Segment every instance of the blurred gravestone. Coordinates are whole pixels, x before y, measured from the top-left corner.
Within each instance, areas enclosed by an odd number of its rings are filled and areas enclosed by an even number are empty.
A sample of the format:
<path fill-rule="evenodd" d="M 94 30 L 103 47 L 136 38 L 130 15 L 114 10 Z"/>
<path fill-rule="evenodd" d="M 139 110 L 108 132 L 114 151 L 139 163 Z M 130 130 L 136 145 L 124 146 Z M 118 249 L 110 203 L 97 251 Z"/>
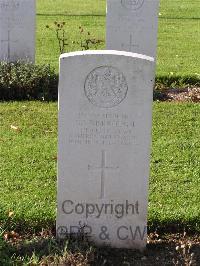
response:
<path fill-rule="evenodd" d="M 35 0 L 0 0 L 0 60 L 3 61 L 13 62 L 19 60 L 24 60 L 34 62 L 35 58 Z"/>
<path fill-rule="evenodd" d="M 143 54 L 156 58 L 157 38 L 158 12 L 159 8 L 159 0 L 107 0 L 107 38 L 106 36 L 107 49 L 114 50 L 120 50 Z"/>

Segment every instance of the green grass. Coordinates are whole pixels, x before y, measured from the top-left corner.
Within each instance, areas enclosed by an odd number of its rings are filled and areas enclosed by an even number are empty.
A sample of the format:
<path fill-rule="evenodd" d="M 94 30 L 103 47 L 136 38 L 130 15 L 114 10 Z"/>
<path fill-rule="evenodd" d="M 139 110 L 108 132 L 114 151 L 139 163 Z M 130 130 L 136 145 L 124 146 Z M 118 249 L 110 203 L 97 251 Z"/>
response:
<path fill-rule="evenodd" d="M 149 226 L 152 222 L 153 227 L 166 227 L 170 231 L 172 227 L 178 231 L 179 224 L 181 228 L 183 225 L 187 228 L 196 229 L 200 230 L 200 211 L 199 207 L 200 197 L 200 189 L 199 185 L 200 179 L 200 163 L 199 159 L 200 155 L 199 134 L 200 130 L 200 119 L 199 121 L 200 108 L 200 104 L 186 104 L 164 103 L 159 103 L 154 105 L 153 140 L 151 163 L 150 196 L 149 209 Z"/>
<path fill-rule="evenodd" d="M 177 76 L 192 76 L 200 74 L 200 59 L 199 55 L 200 45 L 200 8 L 199 1 L 179 0 L 161 0 L 160 8 L 159 25 L 158 48 L 157 76 L 168 76 L 170 73 Z M 80 50 L 80 46 L 72 44 L 72 41 L 77 41 L 80 37 L 78 26 L 82 25 L 86 29 L 91 32 L 94 37 L 104 40 L 104 42 L 96 48 L 101 49 L 105 48 L 105 39 L 106 19 L 105 15 L 106 5 L 106 0 L 76 0 L 72 1 L 68 0 L 63 1 L 59 0 L 52 1 L 48 0 L 38 0 L 37 5 L 37 63 L 50 63 L 58 70 L 58 63 L 59 51 L 57 42 L 54 33 L 45 28 L 47 24 L 51 24 L 55 21 L 66 21 L 69 40 L 69 45 L 66 51 L 71 51 Z"/>
<path fill-rule="evenodd" d="M 77 261 L 72 265 L 87 265 L 79 264 L 83 259 L 80 255 L 89 263 L 88 253 L 93 257 L 94 250 L 82 240 L 71 244 L 67 242 L 62 244 L 57 242 L 51 236 L 47 238 L 36 237 L 33 233 L 41 232 L 42 228 L 55 228 L 56 212 L 56 165 L 57 143 L 57 103 L 27 102 L 3 102 L 0 106 L 0 189 L 1 200 L 0 205 L 0 265 L 40 265 L 54 260 L 55 266 L 64 261 Z M 191 230 L 200 233 L 200 211 L 199 207 L 200 197 L 200 164 L 199 160 L 200 154 L 199 136 L 200 125 L 199 115 L 200 111 L 200 105 L 191 103 L 185 104 L 155 102 L 153 113 L 153 133 L 149 198 L 149 210 L 148 225 L 151 232 L 155 230 L 159 232 Z M 14 246 L 3 240 L 4 230 L 9 231 L 13 230 L 22 234 L 28 234 L 28 239 L 24 239 Z M 95 263 L 100 260 L 101 256 L 106 256 L 114 261 L 116 257 L 115 251 L 104 250 L 95 252 Z M 134 253 L 125 255 L 129 261 L 133 261 Z M 9 217 L 10 211 L 14 214 Z"/>
<path fill-rule="evenodd" d="M 0 186 L 1 201 L 0 206 L 0 218 L 6 220 L 9 211 L 14 211 L 14 216 L 12 222 L 13 229 L 22 230 L 37 230 L 42 227 L 53 226 L 55 222 L 56 202 L 56 165 L 57 143 L 57 103 L 27 102 L 14 102 L 12 103 L 2 103 L 0 107 L 1 120 L 0 137 L 1 145 Z M 178 230 L 178 226 L 200 231 L 200 211 L 199 207 L 200 197 L 200 165 L 199 161 L 200 153 L 199 139 L 200 125 L 199 117 L 200 109 L 200 104 L 154 103 L 153 143 L 151 163 L 151 168 L 149 214 L 149 224 L 150 228 L 160 227 L 170 229 L 169 225 L 174 225 Z M 11 128 L 11 125 L 19 127 L 20 131 Z"/>
<path fill-rule="evenodd" d="M 35 239 L 32 232 L 37 232 L 44 228 L 54 228 L 56 216 L 56 171 L 57 163 L 56 159 L 57 151 L 57 103 L 27 102 L 2 102 L 0 106 L 0 193 L 1 197 L 0 206 L 0 265 L 26 265 L 31 263 L 36 266 L 42 255 L 54 254 L 62 256 L 65 252 L 52 238 L 46 242 Z M 200 105 L 191 103 L 184 104 L 170 103 L 162 103 L 156 102 L 154 106 L 153 119 L 153 133 L 149 198 L 149 213 L 148 220 L 149 230 L 182 230 L 183 228 L 200 233 L 200 189 L 199 185 L 200 179 L 200 147 L 199 142 L 200 122 L 199 117 Z M 199 1 L 179 0 L 161 0 L 159 25 L 157 76 L 168 76 L 174 82 L 172 76 L 191 77 L 200 75 L 199 41 L 200 37 L 200 8 Z M 36 61 L 40 64 L 49 63 L 58 70 L 59 49 L 54 33 L 45 27 L 56 21 L 67 21 L 66 27 L 69 34 L 69 44 L 67 51 L 79 50 L 80 46 L 72 44 L 72 41 L 77 41 L 80 37 L 78 27 L 81 25 L 95 37 L 104 41 L 98 48 L 105 49 L 105 0 L 64 0 L 37 0 L 37 54 Z M 30 241 L 22 243 L 23 249 L 16 248 L 3 241 L 4 229 L 16 231 L 22 233 L 31 233 Z M 14 254 L 18 254 L 21 258 L 10 257 Z M 13 216 L 9 218 L 9 212 L 14 212 Z M 12 264 L 17 261 L 25 263 Z M 163 82 L 168 83 L 165 77 Z"/>
<path fill-rule="evenodd" d="M 57 144 L 57 119 L 56 104 L 44 104 L 35 102 L 1 104 L 0 110 L 1 124 L 0 136 L 1 148 L 1 156 L 0 191 L 1 196 L 0 209 L 0 217 L 5 219 L 9 210 L 14 210 L 15 214 L 15 218 L 18 222 L 16 226 L 13 224 L 15 228 L 19 226 L 26 229 L 30 227 L 30 222 L 32 228 L 37 225 L 47 224 L 55 220 L 56 198 L 55 194 L 56 182 L 56 166 Z M 11 129 L 11 125 L 20 127 L 20 132 Z"/>

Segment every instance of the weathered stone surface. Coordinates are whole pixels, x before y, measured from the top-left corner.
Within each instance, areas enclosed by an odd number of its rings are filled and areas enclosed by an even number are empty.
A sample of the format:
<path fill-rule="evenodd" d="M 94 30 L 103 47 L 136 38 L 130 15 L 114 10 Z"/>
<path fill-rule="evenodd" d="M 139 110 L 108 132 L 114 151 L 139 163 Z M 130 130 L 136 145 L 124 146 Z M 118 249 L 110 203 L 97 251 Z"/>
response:
<path fill-rule="evenodd" d="M 106 45 L 107 49 L 114 50 L 112 49 L 126 51 L 143 54 L 156 58 L 157 38 L 158 12 L 159 10 L 159 0 L 107 0 L 107 30 Z"/>
<path fill-rule="evenodd" d="M 24 60 L 34 62 L 35 58 L 35 0 L 0 0 L 0 61 L 6 61 L 11 62 L 19 60 Z"/>
<path fill-rule="evenodd" d="M 154 62 L 153 58 L 132 53 L 115 51 L 87 51 L 60 55 L 59 109 L 59 141 L 58 164 L 58 194 L 57 233 L 58 237 L 63 237 L 68 233 L 83 231 L 98 245 L 108 245 L 119 248 L 144 248 L 146 244 L 147 200 L 152 116 L 152 99 L 154 68 Z"/>

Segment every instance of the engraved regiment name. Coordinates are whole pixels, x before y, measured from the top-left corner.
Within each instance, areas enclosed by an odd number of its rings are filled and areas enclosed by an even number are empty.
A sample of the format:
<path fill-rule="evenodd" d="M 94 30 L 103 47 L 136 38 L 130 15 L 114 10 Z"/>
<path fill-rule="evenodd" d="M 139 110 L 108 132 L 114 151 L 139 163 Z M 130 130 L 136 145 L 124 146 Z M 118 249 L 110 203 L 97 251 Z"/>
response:
<path fill-rule="evenodd" d="M 133 120 L 127 114 L 107 113 L 99 114 L 101 113 L 79 113 L 75 121 L 74 128 L 71 129 L 69 134 L 68 143 L 72 145 L 95 145 L 95 144 L 104 146 L 105 145 L 122 145 L 125 146 L 134 144 L 135 129 L 134 131 L 135 124 Z"/>

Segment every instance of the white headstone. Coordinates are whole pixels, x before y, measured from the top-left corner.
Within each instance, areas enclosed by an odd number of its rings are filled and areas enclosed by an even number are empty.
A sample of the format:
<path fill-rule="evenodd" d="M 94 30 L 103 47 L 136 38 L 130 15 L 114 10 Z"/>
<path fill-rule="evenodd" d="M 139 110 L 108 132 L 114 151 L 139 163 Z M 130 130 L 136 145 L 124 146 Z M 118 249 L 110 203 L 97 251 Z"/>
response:
<path fill-rule="evenodd" d="M 107 30 L 106 45 L 107 49 L 114 50 L 112 49 L 126 51 L 143 54 L 156 58 L 157 40 L 157 28 L 158 22 L 159 0 L 107 0 Z"/>
<path fill-rule="evenodd" d="M 154 64 L 153 58 L 137 54 L 115 51 L 86 51 L 60 55 L 59 111 L 59 141 L 58 164 L 58 199 L 57 222 L 57 237 L 63 237 L 67 234 L 82 231 L 88 234 L 88 237 L 98 245 L 108 245 L 119 248 L 136 248 L 141 249 L 145 247 L 146 243 L 147 209 L 147 200 L 152 114 L 152 100 Z"/>
<path fill-rule="evenodd" d="M 0 61 L 6 61 L 11 62 L 19 60 L 24 60 L 34 62 L 35 58 L 35 0 L 0 0 Z"/>

